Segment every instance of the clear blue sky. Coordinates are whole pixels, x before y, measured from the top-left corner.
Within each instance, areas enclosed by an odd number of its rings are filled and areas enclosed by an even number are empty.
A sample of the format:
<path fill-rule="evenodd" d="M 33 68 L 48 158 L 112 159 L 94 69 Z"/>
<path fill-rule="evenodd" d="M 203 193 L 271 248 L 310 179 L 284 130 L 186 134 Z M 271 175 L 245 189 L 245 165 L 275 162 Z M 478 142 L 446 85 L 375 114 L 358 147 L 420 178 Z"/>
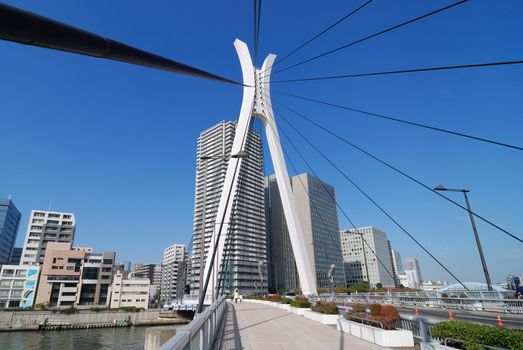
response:
<path fill-rule="evenodd" d="M 22 245 L 30 209 L 47 209 L 52 200 L 54 209 L 75 212 L 78 226 L 75 243 L 93 246 L 97 251 L 116 250 L 118 259 L 151 263 L 160 261 L 164 246 L 174 243 L 188 243 L 192 235 L 196 141 L 200 131 L 224 119 L 236 120 L 242 96 L 241 88 L 130 65 L 0 41 L 0 128 L 3 147 L 0 176 L 0 196 L 12 195 L 23 216 L 17 244 Z M 523 67 L 514 66 L 482 69 L 362 78 L 349 80 L 279 84 L 278 89 L 521 145 L 523 126 Z M 523 153 L 365 117 L 276 95 L 278 99 L 308 115 L 430 185 L 471 188 L 472 208 L 523 238 L 522 203 Z M 252 45 L 252 3 L 247 1 L 212 2 L 202 0 L 178 2 L 99 1 L 79 2 L 55 1 L 12 1 L 8 3 L 234 79 L 242 78 L 233 43 L 237 37 Z M 506 60 L 523 58 L 521 40 L 523 3 L 519 1 L 487 1 L 477 0 L 279 75 L 279 79 Z M 300 128 L 417 237 L 465 281 L 484 280 L 467 214 L 319 131 L 300 123 Z M 260 56 L 271 52 L 283 55 L 364 1 L 263 1 Z M 446 1 L 393 1 L 377 0 L 346 22 L 281 65 L 290 64 L 450 3 Z M 424 278 L 450 278 L 389 221 L 295 136 L 296 142 L 308 156 L 322 179 L 336 186 L 338 200 L 357 225 L 373 225 L 385 231 L 402 257 L 418 257 Z M 483 223 L 477 223 L 494 282 L 503 280 L 508 273 L 522 273 L 522 245 Z M 307 169 L 287 145 L 288 150 L 301 172 Z M 340 227 L 348 227 L 346 220 L 340 216 Z M 288 119 L 295 120 L 293 116 L 279 108 Z M 462 202 L 459 193 L 452 197 Z"/>

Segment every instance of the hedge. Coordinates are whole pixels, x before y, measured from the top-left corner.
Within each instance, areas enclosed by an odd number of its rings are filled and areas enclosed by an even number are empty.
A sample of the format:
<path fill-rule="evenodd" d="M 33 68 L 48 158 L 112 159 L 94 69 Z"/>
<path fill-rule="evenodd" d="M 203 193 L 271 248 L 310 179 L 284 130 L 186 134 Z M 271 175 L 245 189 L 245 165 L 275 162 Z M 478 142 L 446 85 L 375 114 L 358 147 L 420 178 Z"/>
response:
<path fill-rule="evenodd" d="M 290 304 L 292 307 L 303 308 L 310 308 L 311 306 L 311 304 L 306 297 L 302 296 L 297 296 L 294 301 L 293 299 Z"/>
<path fill-rule="evenodd" d="M 338 314 L 338 312 L 337 307 L 335 302 L 323 301 L 317 301 L 315 306 L 310 307 L 312 311 L 324 314 Z"/>
<path fill-rule="evenodd" d="M 493 326 L 483 325 L 462 321 L 448 321 L 438 323 L 433 326 L 432 331 L 433 337 L 443 340 L 447 338 L 451 338 L 463 341 L 462 348 L 466 350 L 474 350 L 485 349 L 480 344 L 497 347 L 500 347 L 512 350 L 523 350 L 523 331 L 515 329 L 507 329 Z"/>

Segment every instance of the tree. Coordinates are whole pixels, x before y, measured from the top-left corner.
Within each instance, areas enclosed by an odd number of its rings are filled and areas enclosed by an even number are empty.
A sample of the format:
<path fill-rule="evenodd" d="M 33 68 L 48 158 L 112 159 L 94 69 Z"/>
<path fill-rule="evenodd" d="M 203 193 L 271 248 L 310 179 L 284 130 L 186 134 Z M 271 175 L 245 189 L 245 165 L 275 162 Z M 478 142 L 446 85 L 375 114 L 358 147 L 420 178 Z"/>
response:
<path fill-rule="evenodd" d="M 382 283 L 377 283 L 376 285 L 376 289 L 379 290 L 383 289 L 383 287 Z"/>

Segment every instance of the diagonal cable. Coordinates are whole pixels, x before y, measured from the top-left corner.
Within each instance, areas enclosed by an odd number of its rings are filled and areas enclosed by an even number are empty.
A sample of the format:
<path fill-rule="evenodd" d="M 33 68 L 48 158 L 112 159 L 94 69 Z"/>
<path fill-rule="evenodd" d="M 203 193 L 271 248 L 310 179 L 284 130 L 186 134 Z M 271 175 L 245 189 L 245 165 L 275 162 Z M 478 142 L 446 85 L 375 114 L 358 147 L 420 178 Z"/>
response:
<path fill-rule="evenodd" d="M 395 219 L 384 209 L 357 184 L 340 168 L 318 148 L 305 136 L 291 123 L 285 119 L 281 113 L 278 113 L 284 122 L 288 125 L 331 165 L 333 167 L 348 181 L 361 193 L 370 201 L 386 216 L 419 246 L 426 253 L 435 261 L 448 273 L 459 283 L 467 290 L 469 290 L 449 269 L 426 248 L 411 234 Z"/>
<path fill-rule="evenodd" d="M 450 9 L 456 6 L 460 5 L 469 1 L 470 0 L 462 0 L 452 4 L 430 12 L 407 21 L 378 32 L 359 39 L 331 50 L 327 51 L 323 53 L 312 57 L 281 69 L 277 71 L 272 73 L 273 76 L 278 73 L 286 71 L 290 69 L 318 59 L 331 54 L 360 43 L 394 30 L 418 21 Z"/>
<path fill-rule="evenodd" d="M 509 144 L 472 135 L 446 129 L 435 127 L 430 125 L 422 124 L 381 114 L 366 111 L 332 103 L 298 95 L 279 90 L 271 90 L 281 94 L 308 101 L 320 104 L 354 112 L 367 116 L 373 117 L 405 124 L 440 132 L 463 137 L 475 140 L 518 150 L 523 151 L 523 147 Z"/>
<path fill-rule="evenodd" d="M 370 153 L 329 129 L 315 122 L 309 118 L 287 106 L 275 100 L 276 102 L 306 121 L 338 139 L 377 161 L 426 189 L 464 210 L 470 213 L 481 220 L 520 242 L 523 243 L 522 239 L 511 233 L 489 220 L 475 212 L 469 210 L 465 207 L 457 202 L 445 196 L 413 177 L 409 175 L 385 161 Z"/>
<path fill-rule="evenodd" d="M 271 66 L 267 68 L 261 72 L 262 74 L 266 71 L 277 65 L 285 60 L 295 53 L 303 48 L 309 44 L 341 23 L 372 2 L 374 0 L 369 0 L 364 3 L 355 9 L 351 11 L 335 22 L 310 39 L 305 42 L 277 61 Z"/>
<path fill-rule="evenodd" d="M 392 278 L 395 283 L 396 280 L 385 265 L 379 258 L 360 232 L 354 223 L 350 218 L 347 213 L 339 203 L 335 197 L 332 194 L 331 197 L 335 202 L 337 207 L 352 226 L 361 237 L 367 246 Z M 319 179 L 319 177 L 308 161 L 305 158 L 302 153 L 299 149 L 294 143 L 286 132 L 280 127 L 282 126 L 277 126 L 278 130 L 284 135 L 287 141 L 292 147 L 315 177 Z M 297 172 L 292 161 L 290 157 L 287 153 L 282 144 L 282 149 L 284 153 L 286 159 L 288 159 L 291 165 L 295 172 Z M 326 189 L 324 184 L 320 181 L 321 184 L 326 192 L 330 194 Z M 266 101 L 270 104 L 271 109 L 273 109 L 272 104 L 269 102 L 270 98 Z M 279 113 L 282 118 L 284 117 Z M 275 119 L 273 114 L 272 118 L 273 117 Z"/>
<path fill-rule="evenodd" d="M 391 71 L 378 72 L 362 73 L 328 76 L 313 77 L 272 81 L 272 83 L 289 83 L 293 82 L 316 81 L 326 80 L 345 79 L 374 76 L 392 75 L 408 73 L 416 73 L 434 71 L 451 70 L 462 69 L 479 68 L 499 66 L 523 64 L 523 60 L 514 60 L 512 61 L 504 61 L 481 63 L 458 65 L 412 69 L 407 69 Z"/>

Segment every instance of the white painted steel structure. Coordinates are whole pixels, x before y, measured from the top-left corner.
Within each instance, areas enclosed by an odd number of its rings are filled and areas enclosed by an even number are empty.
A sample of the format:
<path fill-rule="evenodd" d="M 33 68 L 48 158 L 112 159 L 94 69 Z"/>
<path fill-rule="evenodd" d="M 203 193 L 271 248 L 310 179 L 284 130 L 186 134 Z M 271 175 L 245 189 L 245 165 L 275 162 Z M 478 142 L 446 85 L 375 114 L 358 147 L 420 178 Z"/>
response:
<path fill-rule="evenodd" d="M 211 242 L 217 242 L 217 263 L 222 261 L 224 246 L 232 209 L 232 198 L 228 198 L 237 191 L 239 169 L 243 161 L 241 157 L 233 157 L 243 152 L 252 116 L 258 118 L 263 122 L 272 162 L 274 168 L 294 255 L 302 291 L 306 295 L 316 294 L 316 284 L 311 269 L 311 265 L 294 201 L 289 178 L 270 99 L 270 80 L 271 68 L 276 57 L 272 54 L 268 55 L 261 69 L 256 69 L 253 65 L 247 45 L 237 38 L 234 43 L 241 65 L 244 85 L 242 103 L 234 140 L 229 161 L 216 218 L 216 223 Z M 204 276 L 208 276 L 211 265 L 212 255 L 209 251 L 206 258 Z M 218 274 L 211 270 L 211 274 L 215 280 L 213 285 L 218 286 Z M 212 295 L 212 289 L 207 286 L 206 295 Z M 222 233 L 218 239 L 220 225 Z M 220 269 L 219 264 L 212 269 Z"/>

